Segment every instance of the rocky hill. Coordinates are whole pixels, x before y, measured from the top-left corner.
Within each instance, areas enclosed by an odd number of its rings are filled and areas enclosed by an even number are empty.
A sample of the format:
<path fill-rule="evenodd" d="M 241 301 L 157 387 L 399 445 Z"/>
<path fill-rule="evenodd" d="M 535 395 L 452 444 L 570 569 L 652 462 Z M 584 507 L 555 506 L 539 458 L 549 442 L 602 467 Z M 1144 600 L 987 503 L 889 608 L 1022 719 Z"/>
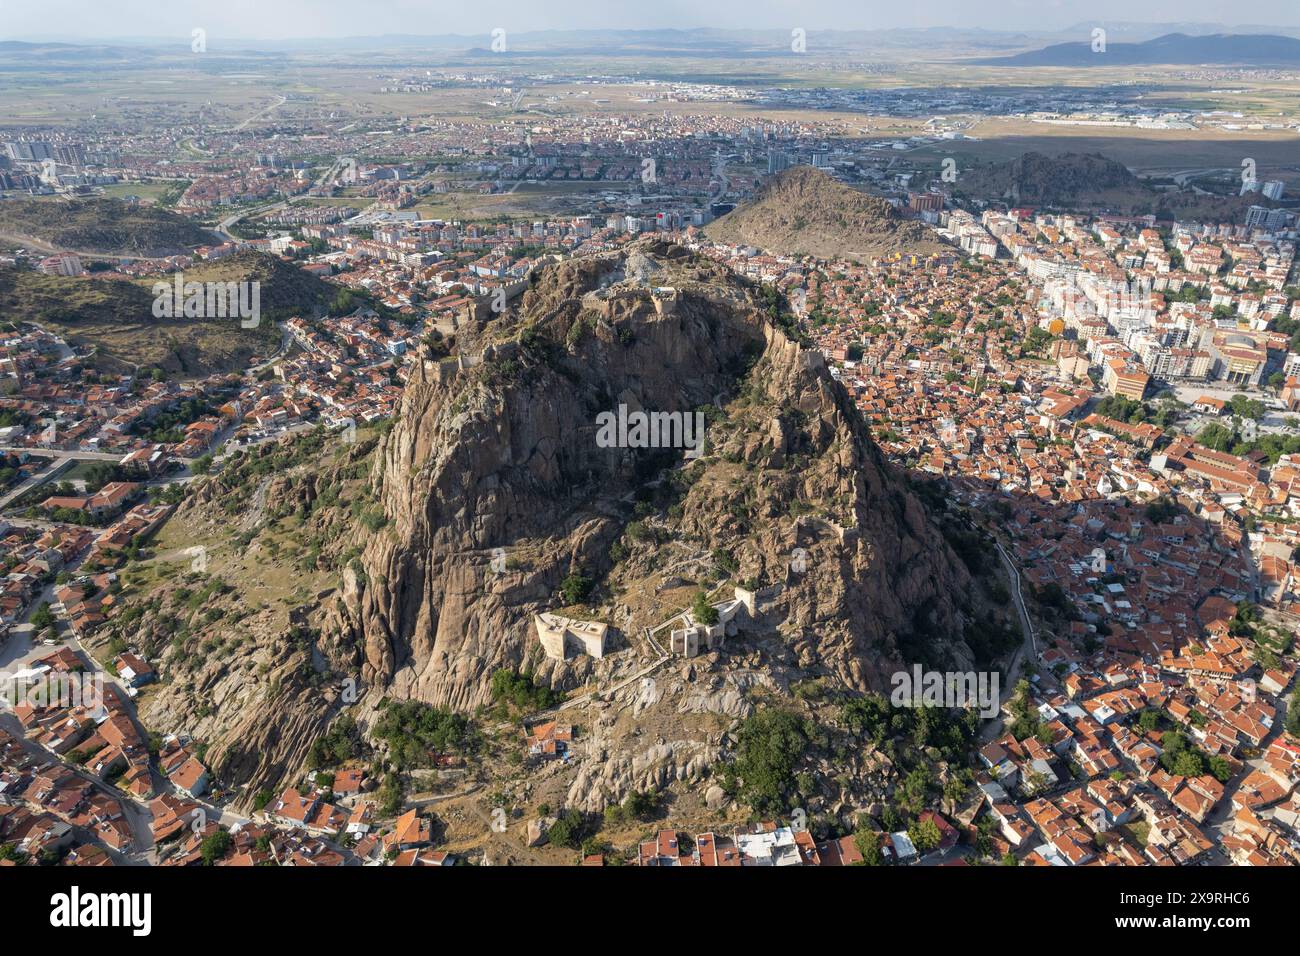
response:
<path fill-rule="evenodd" d="M 371 296 L 362 291 L 341 289 L 281 258 L 245 248 L 228 257 L 195 265 L 184 272 L 186 281 L 209 282 L 259 282 L 262 314 L 273 322 L 294 315 L 315 317 L 325 313 L 344 314 L 359 306 L 373 307 L 384 313 L 389 312 Z M 146 280 L 146 284 L 152 286 L 154 280 Z"/>
<path fill-rule="evenodd" d="M 346 292 L 279 258 L 247 250 L 214 262 L 200 264 L 184 272 L 185 282 L 259 283 L 260 319 L 256 328 L 243 328 L 238 318 L 155 317 L 153 287 L 156 281 L 173 282 L 173 275 L 139 280 L 50 276 L 32 270 L 0 269 L 0 313 L 11 322 L 33 322 L 65 338 L 76 347 L 94 350 L 93 364 L 102 371 L 120 374 L 139 368 L 159 370 L 168 377 L 187 378 L 245 368 L 253 356 L 271 354 L 280 340 L 275 321 L 294 315 L 315 316 L 332 309 L 346 312 L 369 301 L 365 294 Z"/>
<path fill-rule="evenodd" d="M 864 259 L 897 251 L 927 254 L 946 248 L 936 235 L 920 223 L 902 218 L 888 202 L 846 186 L 819 169 L 798 165 L 769 177 L 752 200 L 705 227 L 705 235 L 718 242 L 750 245 L 778 254 L 812 255 L 818 257 Z"/>
<path fill-rule="evenodd" d="M 358 727 L 357 761 L 408 778 L 408 792 L 439 792 L 451 847 L 489 853 L 494 861 L 537 862 L 526 833 L 488 828 L 484 796 L 511 807 L 515 819 L 557 808 L 592 816 L 644 792 L 672 802 L 673 823 L 703 829 L 793 801 L 851 828 L 859 812 L 876 813 L 917 764 L 938 784 L 965 763 L 974 714 L 919 719 L 859 693 L 890 688 L 890 675 L 910 663 L 960 671 L 987 666 L 1019 641 L 1004 617 L 1007 592 L 995 553 L 976 561 L 979 545 L 928 486 L 915 485 L 885 462 L 848 396 L 798 334 L 786 302 L 683 248 L 647 239 L 617 253 L 548 265 L 507 313 L 466 315 L 453 341 L 422 347 L 398 413 L 385 428 L 360 430 L 354 443 L 320 432 L 241 454 L 194 488 L 155 542 L 156 556 L 126 576 L 118 615 L 101 639 L 164 659 L 159 683 L 143 692 L 140 712 L 149 730 L 185 732 L 202 742 L 218 780 L 241 790 L 240 804 L 298 778 L 321 739 Z M 719 648 L 688 659 L 667 654 L 667 632 L 649 633 L 706 594 L 721 600 L 739 586 L 758 592 L 755 613 Z M 597 417 L 622 405 L 631 411 L 696 413 L 706 421 L 703 449 L 602 447 Z M 410 769 L 431 756 L 417 734 L 400 743 L 384 730 L 395 701 L 414 708 L 410 724 L 449 725 L 451 711 L 470 720 L 462 772 Z M 605 656 L 545 657 L 532 622 L 540 610 L 608 623 L 615 633 Z M 538 766 L 520 759 L 519 720 L 561 700 L 561 718 L 581 727 L 573 760 Z M 634 842 L 644 824 L 607 818 L 606 838 Z M 204 546 L 207 568 L 190 573 L 175 555 Z M 774 736 L 788 743 L 769 767 Z"/>
<path fill-rule="evenodd" d="M 1029 151 L 1015 160 L 976 167 L 963 172 L 953 187 L 954 198 L 1069 210 L 1095 210 L 1127 215 L 1154 214 L 1162 218 L 1205 218 L 1228 222 L 1242 222 L 1250 204 L 1272 204 L 1258 195 L 1216 197 L 1188 189 L 1158 190 L 1123 165 L 1101 154 L 1065 153 L 1052 156 Z"/>
<path fill-rule="evenodd" d="M 155 257 L 184 253 L 198 246 L 219 241 L 215 235 L 182 215 L 153 206 L 138 205 L 110 197 L 64 201 L 13 199 L 0 203 L 0 235 L 14 241 L 33 240 L 60 250 L 128 256 Z"/>
<path fill-rule="evenodd" d="M 1029 205 L 1063 205 L 1099 201 L 1102 196 L 1118 192 L 1149 199 L 1154 193 L 1125 166 L 1100 154 L 1065 153 L 1052 157 L 1038 152 L 1027 152 L 1017 159 L 974 169 L 962 175 L 954 187 L 954 193 Z"/>
<path fill-rule="evenodd" d="M 657 563 L 680 562 L 691 577 L 712 563 L 699 557 L 725 552 L 733 579 L 784 588 L 781 630 L 802 665 L 826 670 L 848 687 L 882 686 L 884 673 L 903 659 L 899 646 L 922 633 L 931 659 L 971 657 L 961 640 L 966 573 L 905 483 L 887 467 L 848 397 L 812 351 L 802 349 L 774 317 L 779 307 L 716 265 L 667 244 L 646 243 L 629 254 L 567 262 L 543 270 L 511 316 L 485 322 L 476 342 L 463 337 L 459 358 L 422 361 L 409 382 L 397 421 L 380 450 L 374 477 L 391 533 L 371 539 L 363 555 L 364 577 L 347 585 L 338 624 L 365 644 L 365 683 L 436 704 L 466 710 L 489 701 L 488 677 L 498 668 L 532 664 L 540 678 L 557 687 L 575 687 L 590 676 L 591 661 L 557 662 L 542 658 L 531 625 L 531 613 L 561 605 L 556 592 L 571 574 L 600 583 L 593 600 L 633 642 L 674 609 L 670 599 L 633 600 Z M 596 441 L 596 416 L 619 405 L 656 411 L 709 410 L 708 455 L 681 469 L 680 455 L 601 448 Z M 498 547 L 511 559 L 510 571 L 492 575 L 489 560 Z"/>

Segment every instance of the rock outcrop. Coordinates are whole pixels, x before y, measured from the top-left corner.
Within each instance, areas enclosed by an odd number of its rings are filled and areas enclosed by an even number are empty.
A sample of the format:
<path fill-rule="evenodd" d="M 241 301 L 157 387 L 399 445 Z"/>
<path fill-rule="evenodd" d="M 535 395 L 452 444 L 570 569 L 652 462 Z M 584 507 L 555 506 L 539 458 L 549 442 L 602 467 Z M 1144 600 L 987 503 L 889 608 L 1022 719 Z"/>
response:
<path fill-rule="evenodd" d="M 139 697 L 139 717 L 152 732 L 184 734 L 205 746 L 204 760 L 216 779 L 229 786 L 244 786 L 244 804 L 262 787 L 272 788 L 301 769 L 309 749 L 347 704 L 348 688 L 360 684 L 360 653 L 348 633 L 321 629 L 322 599 L 328 601 L 340 576 L 346 588 L 356 568 L 342 565 L 357 528 L 351 514 L 337 503 L 355 501 L 363 490 L 353 472 L 364 467 L 374 443 L 326 446 L 327 436 L 320 434 L 263 445 L 228 462 L 219 473 L 198 484 L 170 521 L 169 535 L 195 544 L 175 551 L 161 550 L 155 562 L 157 577 L 148 592 L 127 591 L 125 610 L 99 638 L 115 638 L 157 663 L 161 680 Z M 285 549 L 275 529 L 291 523 L 298 537 L 296 559 Z"/>
<path fill-rule="evenodd" d="M 926 255 L 948 249 L 936 234 L 919 222 L 903 219 L 888 202 L 843 184 L 824 171 L 807 166 L 795 166 L 771 176 L 753 198 L 704 228 L 712 240 L 737 245 L 748 245 L 779 254 L 809 255 L 825 258 L 849 258 L 861 260 L 896 252 Z"/>
<path fill-rule="evenodd" d="M 887 466 L 848 396 L 815 354 L 787 334 L 788 320 L 759 289 L 677 245 L 645 240 L 618 254 L 555 263 L 536 272 L 517 309 L 461 329 L 458 355 L 444 359 L 427 352 L 415 365 L 395 423 L 377 453 L 371 477 L 388 524 L 365 545 L 360 573 L 345 581 L 325 630 L 345 632 L 363 648 L 366 687 L 464 711 L 489 702 L 491 673 L 528 664 L 551 686 L 572 687 L 614 665 L 580 656 L 563 662 L 542 657 L 530 625 L 532 613 L 564 603 L 556 591 L 570 573 L 603 580 L 636 574 L 636 556 L 623 560 L 611 550 L 631 520 L 631 502 L 657 481 L 689 485 L 675 509 L 657 520 L 666 533 L 735 555 L 738 576 L 781 587 L 784 619 L 775 623 L 789 648 L 791 666 L 821 668 L 854 688 L 882 687 L 885 673 L 900 663 L 900 640 L 920 634 L 957 659 L 970 659 L 960 639 L 966 572 L 901 478 Z M 712 405 L 704 456 L 683 473 L 663 473 L 682 462 L 681 450 L 609 448 L 597 441 L 597 416 L 622 405 L 633 411 L 688 413 Z M 743 713 L 743 703 L 723 696 L 715 704 L 732 713 Z M 633 619 L 629 629 L 658 622 Z"/>

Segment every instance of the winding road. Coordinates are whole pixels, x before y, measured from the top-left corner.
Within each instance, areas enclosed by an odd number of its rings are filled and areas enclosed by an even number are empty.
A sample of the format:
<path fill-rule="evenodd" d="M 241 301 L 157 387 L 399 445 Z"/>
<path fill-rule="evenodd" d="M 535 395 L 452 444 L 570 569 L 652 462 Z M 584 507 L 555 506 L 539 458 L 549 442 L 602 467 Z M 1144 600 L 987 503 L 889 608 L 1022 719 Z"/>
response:
<path fill-rule="evenodd" d="M 1013 693 L 1020 673 L 1023 669 L 1026 650 L 1036 659 L 1038 652 L 1033 625 L 1023 598 L 1020 575 L 1003 545 L 995 539 L 994 543 L 1004 564 L 1012 585 L 1012 594 L 1020 621 L 1024 639 L 1013 655 L 1007 667 L 1006 676 L 1000 691 L 1000 703 L 1005 703 Z M 997 738 L 1001 734 L 1003 722 L 1000 716 L 985 723 L 980 734 L 980 741 L 986 742 Z"/>

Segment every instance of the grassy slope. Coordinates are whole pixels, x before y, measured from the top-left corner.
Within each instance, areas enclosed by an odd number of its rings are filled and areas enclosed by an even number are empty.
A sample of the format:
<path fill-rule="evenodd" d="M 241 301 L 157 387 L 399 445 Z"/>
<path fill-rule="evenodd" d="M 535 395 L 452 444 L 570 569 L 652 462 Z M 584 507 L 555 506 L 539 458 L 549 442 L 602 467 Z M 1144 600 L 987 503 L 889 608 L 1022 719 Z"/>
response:
<path fill-rule="evenodd" d="M 279 340 L 274 321 L 296 314 L 313 316 L 326 310 L 339 291 L 334 287 L 286 262 L 248 251 L 215 263 L 203 264 L 185 273 L 186 281 L 260 281 L 261 321 L 257 329 L 243 329 L 237 319 L 156 318 L 153 314 L 152 280 L 135 281 L 47 276 L 32 271 L 0 270 L 0 315 L 11 321 L 33 322 L 80 345 L 97 347 L 96 365 L 106 371 L 130 371 L 132 367 L 158 367 L 170 376 L 188 377 L 245 367 L 251 355 L 271 353 Z"/>
<path fill-rule="evenodd" d="M 216 237 L 186 217 L 156 207 L 132 205 L 119 199 L 97 198 L 53 203 L 36 200 L 18 199 L 0 202 L 0 235 L 12 237 L 28 237 L 68 250 L 129 256 L 155 256 L 181 253 L 196 246 L 215 242 Z"/>

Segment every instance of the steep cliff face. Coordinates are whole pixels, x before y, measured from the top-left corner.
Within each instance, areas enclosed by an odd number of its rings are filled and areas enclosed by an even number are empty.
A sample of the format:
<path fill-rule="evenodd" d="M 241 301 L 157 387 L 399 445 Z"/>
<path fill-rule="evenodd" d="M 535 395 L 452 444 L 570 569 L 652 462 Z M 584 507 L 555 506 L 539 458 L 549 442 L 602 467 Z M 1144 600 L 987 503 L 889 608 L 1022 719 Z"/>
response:
<path fill-rule="evenodd" d="M 377 453 L 371 478 L 389 523 L 365 545 L 360 573 L 350 570 L 326 628 L 362 645 L 366 687 L 464 710 L 489 702 L 491 672 L 528 663 L 553 686 L 575 687 L 592 673 L 619 674 L 637 654 L 651 655 L 641 631 L 675 609 L 636 599 L 637 585 L 677 548 L 727 553 L 734 579 L 784 587 L 777 627 L 803 667 L 823 670 L 855 688 L 877 687 L 900 660 L 899 640 L 924 632 L 950 657 L 970 658 L 960 639 L 966 572 L 903 483 L 885 464 L 850 401 L 819 360 L 785 334 L 770 298 L 717 265 L 676 246 L 646 241 L 618 254 L 555 264 L 540 271 L 516 307 L 462 332 L 458 357 L 417 363 L 396 422 Z M 558 662 L 542 659 L 531 625 L 532 613 L 563 604 L 556 590 L 574 572 L 600 580 L 598 615 L 615 620 L 633 654 Z M 681 470 L 682 451 L 600 447 L 597 416 L 623 405 L 630 411 L 687 412 L 711 405 L 703 457 Z M 632 509 L 668 487 L 678 490 L 673 507 Z M 628 535 L 630 521 L 646 514 L 654 533 Z"/>

